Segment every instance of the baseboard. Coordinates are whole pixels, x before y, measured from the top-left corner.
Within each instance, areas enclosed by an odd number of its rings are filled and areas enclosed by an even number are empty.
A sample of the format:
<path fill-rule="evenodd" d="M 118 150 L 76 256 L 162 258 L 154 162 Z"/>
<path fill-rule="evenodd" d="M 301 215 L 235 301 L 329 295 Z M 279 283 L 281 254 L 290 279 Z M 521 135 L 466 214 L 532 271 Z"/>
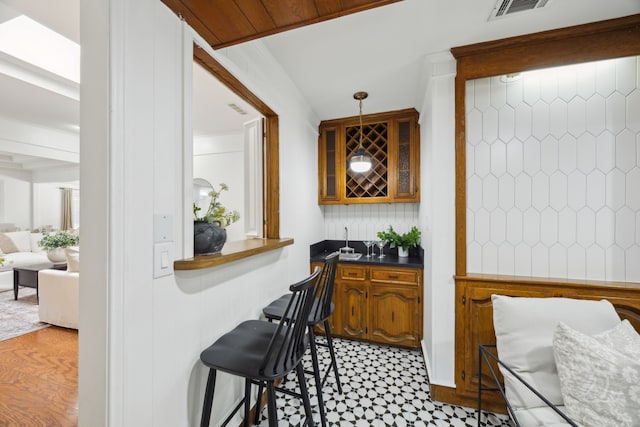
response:
<path fill-rule="evenodd" d="M 471 397 L 458 394 L 455 388 L 432 384 L 430 387 L 431 396 L 433 400 L 470 408 L 477 409 L 477 397 Z M 506 406 L 503 401 L 497 401 L 494 395 L 483 397 L 482 406 L 483 410 L 494 412 L 494 413 L 507 414 Z"/>
<path fill-rule="evenodd" d="M 430 379 L 432 378 L 431 371 L 430 361 L 428 355 L 425 341 L 421 339 L 421 345 L 423 357 L 428 378 Z"/>

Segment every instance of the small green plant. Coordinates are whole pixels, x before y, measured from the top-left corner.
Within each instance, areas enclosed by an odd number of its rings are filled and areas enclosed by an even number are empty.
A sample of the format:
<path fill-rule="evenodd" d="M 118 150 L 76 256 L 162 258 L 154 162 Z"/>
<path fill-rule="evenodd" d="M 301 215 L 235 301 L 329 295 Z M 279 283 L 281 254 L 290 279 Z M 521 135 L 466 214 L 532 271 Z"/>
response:
<path fill-rule="evenodd" d="M 43 238 L 37 244 L 45 250 L 48 251 L 58 248 L 65 248 L 71 246 L 75 246 L 79 244 L 79 236 L 66 231 L 59 231 L 52 234 L 45 234 Z"/>
<path fill-rule="evenodd" d="M 377 237 L 381 240 L 388 242 L 391 248 L 400 247 L 404 250 L 406 250 L 411 247 L 417 247 L 420 241 L 421 233 L 419 229 L 415 226 L 412 227 L 409 232 L 403 234 L 399 234 L 391 226 L 385 231 L 381 231 L 377 233 Z"/>
<path fill-rule="evenodd" d="M 210 201 L 208 209 L 204 215 L 199 216 L 199 212 L 202 210 L 195 202 L 193 205 L 194 220 L 199 221 L 205 221 L 209 223 L 216 223 L 223 228 L 239 220 L 240 216 L 238 211 L 227 211 L 225 207 L 220 203 L 218 199 L 222 191 L 228 191 L 228 186 L 222 182 L 218 191 L 216 191 L 214 187 L 209 193 Z"/>

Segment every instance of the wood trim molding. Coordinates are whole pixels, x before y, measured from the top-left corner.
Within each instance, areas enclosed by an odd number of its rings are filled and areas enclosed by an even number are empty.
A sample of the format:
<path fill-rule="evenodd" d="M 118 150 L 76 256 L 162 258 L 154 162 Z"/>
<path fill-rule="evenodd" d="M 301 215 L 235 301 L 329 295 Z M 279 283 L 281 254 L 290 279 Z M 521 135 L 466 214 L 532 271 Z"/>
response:
<path fill-rule="evenodd" d="M 456 276 L 455 280 L 463 280 L 467 282 L 482 282 L 486 283 L 505 282 L 512 284 L 531 285 L 548 285 L 552 286 L 556 285 L 565 288 L 569 288 L 573 287 L 578 288 L 604 288 L 637 291 L 640 287 L 640 283 L 632 282 L 601 281 L 597 280 L 582 280 L 572 279 L 546 278 L 531 276 L 499 275 L 497 274 L 467 274 L 464 276 Z"/>
<path fill-rule="evenodd" d="M 265 142 L 265 167 L 263 173 L 264 188 L 263 193 L 263 217 L 265 221 L 263 225 L 263 234 L 268 239 L 279 239 L 279 131 L 279 119 L 277 114 L 266 104 L 256 96 L 241 82 L 203 49 L 194 43 L 194 60 L 207 70 L 237 95 L 247 102 L 265 117 Z"/>
<path fill-rule="evenodd" d="M 406 116 L 402 118 L 407 118 L 413 114 L 417 119 L 419 115 L 418 111 L 414 108 L 405 109 L 362 115 L 363 124 L 374 123 L 396 118 L 399 116 Z M 326 120 L 321 121 L 319 127 L 331 127 L 340 125 L 349 126 L 358 126 L 359 124 L 360 116 L 353 116 L 349 117 Z"/>
<path fill-rule="evenodd" d="M 265 193 L 263 196 L 265 211 L 264 210 L 265 226 L 265 237 L 275 239 L 279 238 L 280 234 L 279 227 L 280 210 L 279 209 L 279 122 L 276 114 L 271 116 L 266 116 L 265 123 L 265 170 L 263 176 Z"/>
<path fill-rule="evenodd" d="M 465 93 L 467 80 L 535 69 L 598 60 L 636 55 L 640 55 L 640 13 L 631 16 L 488 42 L 452 48 L 451 52 L 457 61 L 457 72 L 455 84 L 456 213 L 456 276 L 466 276 L 466 160 Z"/>
<path fill-rule="evenodd" d="M 249 239 L 230 242 L 226 243 L 220 254 L 199 256 L 195 256 L 191 259 L 177 260 L 174 263 L 174 270 L 194 270 L 208 268 L 226 264 L 256 255 L 282 248 L 294 244 L 294 239 Z"/>
<path fill-rule="evenodd" d="M 457 61 L 457 75 L 469 79 L 492 76 L 541 68 L 605 59 L 637 55 L 640 49 L 640 14 L 626 17 L 537 33 L 482 43 L 452 48 L 451 52 Z"/>
<path fill-rule="evenodd" d="M 430 387 L 430 393 L 433 400 L 466 407 L 471 408 L 477 408 L 477 398 L 474 398 L 457 394 L 455 388 L 431 384 Z M 494 400 L 488 399 L 483 399 L 482 406 L 483 411 L 489 411 L 502 414 L 507 414 L 506 404 L 502 403 L 498 403 Z"/>

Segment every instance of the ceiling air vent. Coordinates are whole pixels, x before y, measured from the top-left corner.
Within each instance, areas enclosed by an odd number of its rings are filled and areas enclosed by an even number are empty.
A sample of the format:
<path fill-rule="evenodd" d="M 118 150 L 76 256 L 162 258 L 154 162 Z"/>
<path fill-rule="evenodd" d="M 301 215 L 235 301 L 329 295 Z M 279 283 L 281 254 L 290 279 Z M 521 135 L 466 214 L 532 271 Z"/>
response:
<path fill-rule="evenodd" d="M 227 105 L 236 112 L 241 115 L 247 115 L 248 113 L 241 107 L 234 103 L 228 103 Z"/>
<path fill-rule="evenodd" d="M 500 18 L 516 13 L 526 11 L 527 11 L 541 8 L 549 4 L 550 0 L 498 0 L 490 16 L 489 20 Z"/>

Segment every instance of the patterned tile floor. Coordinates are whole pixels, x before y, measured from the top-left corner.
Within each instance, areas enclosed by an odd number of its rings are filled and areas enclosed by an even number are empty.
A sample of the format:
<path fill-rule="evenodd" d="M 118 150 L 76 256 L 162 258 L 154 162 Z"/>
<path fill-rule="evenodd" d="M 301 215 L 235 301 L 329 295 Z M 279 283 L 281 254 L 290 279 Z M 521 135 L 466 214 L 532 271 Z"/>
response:
<path fill-rule="evenodd" d="M 431 400 L 427 375 L 421 352 L 417 350 L 411 350 L 347 340 L 335 339 L 334 344 L 344 394 L 339 395 L 332 373 L 323 388 L 328 425 L 344 427 L 353 426 L 361 427 L 380 426 L 436 426 L 477 427 L 476 409 L 451 405 Z M 299 399 L 278 392 L 277 402 L 279 427 L 300 426 L 304 420 L 304 409 Z M 512 426 L 505 415 L 485 414 L 482 420 L 482 426 Z M 311 395 L 311 402 L 316 425 L 321 425 L 313 376 L 307 376 L 307 382 Z M 328 350 L 324 347 L 319 347 L 321 370 L 327 367 L 330 360 Z M 298 390 L 294 373 L 287 377 L 283 387 Z M 308 353 L 305 357 L 305 369 L 311 369 L 310 357 Z M 266 425 L 267 408 L 262 411 L 262 425 Z"/>

